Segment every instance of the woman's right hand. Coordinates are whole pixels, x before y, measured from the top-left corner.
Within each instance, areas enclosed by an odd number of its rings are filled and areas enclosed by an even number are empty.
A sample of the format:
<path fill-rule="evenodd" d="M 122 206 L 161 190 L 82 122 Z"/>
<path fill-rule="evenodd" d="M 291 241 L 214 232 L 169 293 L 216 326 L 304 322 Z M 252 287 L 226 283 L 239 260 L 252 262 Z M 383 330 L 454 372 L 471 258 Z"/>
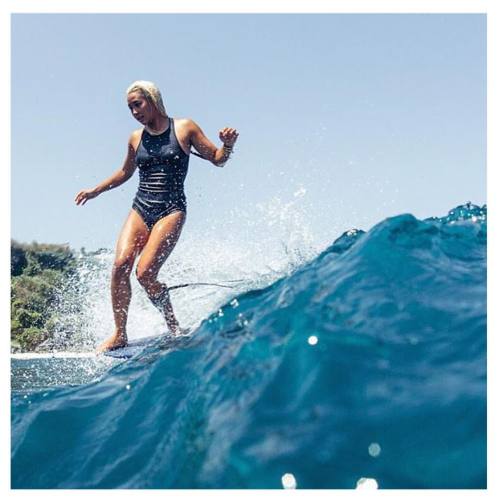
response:
<path fill-rule="evenodd" d="M 97 197 L 99 193 L 94 189 L 85 189 L 87 190 L 82 190 L 76 195 L 75 200 L 76 204 L 79 205 L 83 205 L 90 199 Z"/>

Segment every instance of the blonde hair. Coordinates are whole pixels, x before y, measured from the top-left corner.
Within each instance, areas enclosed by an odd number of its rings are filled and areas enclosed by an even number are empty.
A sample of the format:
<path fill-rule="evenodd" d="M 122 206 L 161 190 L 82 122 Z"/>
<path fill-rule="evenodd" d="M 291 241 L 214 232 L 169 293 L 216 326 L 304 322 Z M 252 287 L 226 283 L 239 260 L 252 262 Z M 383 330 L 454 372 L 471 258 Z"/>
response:
<path fill-rule="evenodd" d="M 167 115 L 163 102 L 162 97 L 160 91 L 156 85 L 152 82 L 139 80 L 134 82 L 127 88 L 126 95 L 128 95 L 133 92 L 141 92 L 144 97 L 153 105 L 162 116 L 166 117 Z"/>

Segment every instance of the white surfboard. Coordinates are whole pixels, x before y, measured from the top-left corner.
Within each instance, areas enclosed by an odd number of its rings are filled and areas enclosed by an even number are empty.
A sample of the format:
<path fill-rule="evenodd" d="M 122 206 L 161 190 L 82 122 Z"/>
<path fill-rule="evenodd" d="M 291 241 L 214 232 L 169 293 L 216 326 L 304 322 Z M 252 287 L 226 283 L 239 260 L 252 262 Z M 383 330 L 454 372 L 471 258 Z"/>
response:
<path fill-rule="evenodd" d="M 55 352 L 33 352 L 11 353 L 11 359 L 24 359 L 28 360 L 33 359 L 64 359 L 87 358 L 94 358 L 97 354 L 94 352 L 83 352 L 61 351 Z"/>
<path fill-rule="evenodd" d="M 185 339 L 190 337 L 189 333 L 176 336 L 164 333 L 159 335 L 145 337 L 135 340 L 129 341 L 128 345 L 124 347 L 104 352 L 103 354 L 108 357 L 123 359 L 129 359 L 141 353 L 145 349 L 156 344 L 160 346 L 165 347 L 171 344 L 173 345 L 181 339 Z"/>

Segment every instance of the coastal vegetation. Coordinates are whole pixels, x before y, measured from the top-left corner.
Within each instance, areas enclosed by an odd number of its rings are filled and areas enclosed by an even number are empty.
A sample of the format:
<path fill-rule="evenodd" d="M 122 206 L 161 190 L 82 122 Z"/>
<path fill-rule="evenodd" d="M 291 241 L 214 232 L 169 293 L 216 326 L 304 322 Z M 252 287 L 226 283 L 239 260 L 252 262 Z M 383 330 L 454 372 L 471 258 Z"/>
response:
<path fill-rule="evenodd" d="M 31 243 L 26 245 L 11 239 L 11 347 L 14 352 L 34 350 L 54 335 L 57 325 L 56 306 L 59 294 L 65 283 L 76 273 L 77 263 L 77 258 L 68 245 Z"/>

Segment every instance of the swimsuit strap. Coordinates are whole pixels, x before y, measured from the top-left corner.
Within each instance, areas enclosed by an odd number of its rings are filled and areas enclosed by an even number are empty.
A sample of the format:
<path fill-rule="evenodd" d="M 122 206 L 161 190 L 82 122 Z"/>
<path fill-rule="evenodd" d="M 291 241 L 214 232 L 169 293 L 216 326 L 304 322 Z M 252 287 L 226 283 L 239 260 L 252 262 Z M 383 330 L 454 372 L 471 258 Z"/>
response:
<path fill-rule="evenodd" d="M 176 141 L 176 137 L 174 129 L 174 122 L 172 117 L 169 117 L 169 143 L 172 144 L 178 143 L 178 141 Z M 179 146 L 180 148 L 180 143 Z"/>

